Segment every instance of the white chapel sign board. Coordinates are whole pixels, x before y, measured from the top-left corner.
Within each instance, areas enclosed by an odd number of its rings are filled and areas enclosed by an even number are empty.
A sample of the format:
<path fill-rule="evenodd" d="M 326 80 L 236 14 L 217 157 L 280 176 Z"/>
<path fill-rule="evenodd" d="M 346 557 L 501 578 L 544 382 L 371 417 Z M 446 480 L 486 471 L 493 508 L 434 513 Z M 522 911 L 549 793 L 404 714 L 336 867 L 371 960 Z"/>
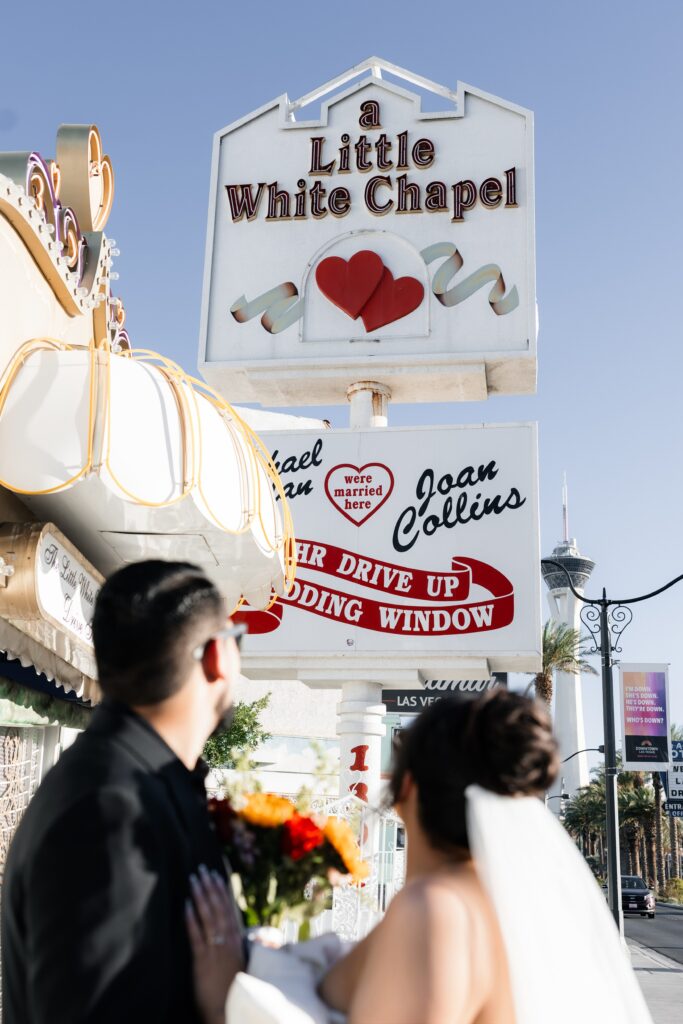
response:
<path fill-rule="evenodd" d="M 43 616 L 86 646 L 93 648 L 92 625 L 95 603 L 101 588 L 101 581 L 91 574 L 80 560 L 75 557 L 73 549 L 68 550 L 57 533 L 46 531 L 42 536 L 36 556 L 36 596 Z"/>
<path fill-rule="evenodd" d="M 540 593 L 536 429 L 534 424 L 265 433 L 261 437 L 271 450 L 290 501 L 298 550 L 297 576 L 291 592 L 266 612 L 244 611 L 251 630 L 242 648 L 245 674 L 273 678 L 292 676 L 323 685 L 343 677 L 418 684 L 419 673 L 447 678 L 457 668 L 465 678 L 484 677 L 494 671 L 536 671 L 540 664 Z"/>
<path fill-rule="evenodd" d="M 284 95 L 219 132 L 214 144 L 199 362 L 204 377 L 233 400 L 278 405 L 345 403 L 347 385 L 368 378 L 390 386 L 395 402 L 486 399 L 488 393 L 531 393 L 536 385 L 536 325 L 534 243 L 533 120 L 529 111 L 460 83 L 455 93 L 383 64 L 406 83 L 400 86 L 372 74 L 378 63 L 368 62 L 316 91 L 313 120 L 296 119 L 297 106 Z M 410 82 L 439 93 L 437 113 L 424 109 Z M 365 70 L 368 75 L 343 90 L 338 87 Z"/>
<path fill-rule="evenodd" d="M 683 802 L 683 741 L 673 740 L 671 742 L 672 767 L 668 770 L 668 800 L 675 802 Z"/>
<path fill-rule="evenodd" d="M 71 645 L 75 642 L 93 652 L 92 622 L 96 600 L 104 581 L 98 572 L 53 524 L 30 523 L 24 525 L 4 524 L 0 531 L 0 549 L 14 571 L 6 587 L 0 588 L 0 615 L 57 652 L 42 630 L 45 622 L 67 636 Z"/>

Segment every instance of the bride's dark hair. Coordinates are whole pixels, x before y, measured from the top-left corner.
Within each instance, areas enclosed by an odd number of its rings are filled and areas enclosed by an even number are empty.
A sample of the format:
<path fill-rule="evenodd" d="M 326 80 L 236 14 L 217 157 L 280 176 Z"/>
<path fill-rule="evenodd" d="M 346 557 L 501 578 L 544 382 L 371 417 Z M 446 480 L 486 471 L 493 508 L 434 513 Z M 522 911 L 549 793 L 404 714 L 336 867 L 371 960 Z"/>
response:
<path fill-rule="evenodd" d="M 399 801 L 404 776 L 409 772 L 417 786 L 419 819 L 431 843 L 438 848 L 469 847 L 466 824 L 465 789 L 473 783 L 502 795 L 542 795 L 556 779 L 559 766 L 558 749 L 546 705 L 501 688 L 479 698 L 444 697 L 431 705 L 419 715 L 411 726 L 399 734 L 394 751 L 389 795 L 392 805 Z"/>

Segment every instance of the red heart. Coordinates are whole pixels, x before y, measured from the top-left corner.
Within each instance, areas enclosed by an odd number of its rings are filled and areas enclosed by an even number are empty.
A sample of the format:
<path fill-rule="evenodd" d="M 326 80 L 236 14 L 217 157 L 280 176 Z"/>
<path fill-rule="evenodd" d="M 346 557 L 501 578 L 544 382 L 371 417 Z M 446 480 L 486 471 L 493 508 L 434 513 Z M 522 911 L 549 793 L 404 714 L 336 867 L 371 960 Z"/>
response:
<path fill-rule="evenodd" d="M 378 286 L 363 308 L 361 315 L 366 331 L 370 332 L 402 318 L 418 308 L 424 297 L 424 286 L 414 277 L 403 277 L 396 280 L 385 266 L 383 276 Z"/>
<path fill-rule="evenodd" d="M 328 498 L 338 511 L 355 525 L 360 526 L 376 513 L 388 499 L 394 488 L 394 475 L 387 465 L 379 463 L 370 463 L 360 467 L 349 464 L 341 464 L 331 468 L 325 479 L 325 490 Z"/>
<path fill-rule="evenodd" d="M 350 317 L 356 319 L 380 283 L 384 270 L 384 266 L 379 255 L 369 250 L 361 250 L 347 261 L 339 257 L 327 257 L 316 268 L 316 281 L 323 294 Z"/>

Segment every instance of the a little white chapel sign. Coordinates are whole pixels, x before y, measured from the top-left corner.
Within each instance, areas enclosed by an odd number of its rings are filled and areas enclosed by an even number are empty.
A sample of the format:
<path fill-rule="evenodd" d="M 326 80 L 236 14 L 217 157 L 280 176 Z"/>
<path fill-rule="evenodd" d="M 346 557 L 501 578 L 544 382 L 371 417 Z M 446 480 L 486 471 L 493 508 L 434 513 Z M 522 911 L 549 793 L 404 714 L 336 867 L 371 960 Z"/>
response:
<path fill-rule="evenodd" d="M 535 391 L 536 369 L 533 166 L 533 125 L 531 112 L 463 84 L 454 92 L 373 58 L 293 104 L 283 95 L 217 134 L 214 148 L 199 366 L 208 380 L 235 400 L 287 405 L 345 402 L 347 385 L 368 377 L 388 385 L 396 402 L 486 398 L 489 393 L 527 393 Z M 416 88 L 438 96 L 438 111 L 430 110 Z"/>

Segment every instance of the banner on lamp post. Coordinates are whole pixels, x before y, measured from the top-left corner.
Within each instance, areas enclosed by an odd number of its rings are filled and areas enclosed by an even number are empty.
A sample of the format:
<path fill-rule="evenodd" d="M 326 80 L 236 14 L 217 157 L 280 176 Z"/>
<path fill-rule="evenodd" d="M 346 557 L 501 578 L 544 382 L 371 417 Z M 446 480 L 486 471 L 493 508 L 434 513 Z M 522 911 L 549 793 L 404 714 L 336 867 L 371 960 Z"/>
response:
<path fill-rule="evenodd" d="M 671 752 L 668 689 L 668 664 L 622 664 L 620 668 L 623 735 L 623 769 L 634 771 L 653 771 L 668 770 L 671 766 Z"/>

